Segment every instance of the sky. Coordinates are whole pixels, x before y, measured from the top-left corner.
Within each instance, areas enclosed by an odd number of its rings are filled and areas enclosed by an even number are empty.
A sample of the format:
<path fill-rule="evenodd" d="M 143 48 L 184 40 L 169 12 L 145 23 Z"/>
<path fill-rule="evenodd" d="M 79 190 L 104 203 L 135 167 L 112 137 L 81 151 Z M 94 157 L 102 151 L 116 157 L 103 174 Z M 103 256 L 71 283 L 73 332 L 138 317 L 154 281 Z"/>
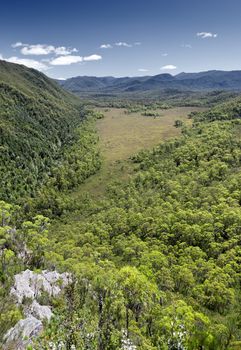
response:
<path fill-rule="evenodd" d="M 88 0 L 10 0 L 1 2 L 0 15 L 0 58 L 11 62 L 18 63 L 40 70 L 52 78 L 65 79 L 70 77 L 86 75 L 93 76 L 128 76 L 151 75 L 166 73 L 177 74 L 181 72 L 195 72 L 215 69 L 230 70 L 241 70 L 241 0 Z"/>

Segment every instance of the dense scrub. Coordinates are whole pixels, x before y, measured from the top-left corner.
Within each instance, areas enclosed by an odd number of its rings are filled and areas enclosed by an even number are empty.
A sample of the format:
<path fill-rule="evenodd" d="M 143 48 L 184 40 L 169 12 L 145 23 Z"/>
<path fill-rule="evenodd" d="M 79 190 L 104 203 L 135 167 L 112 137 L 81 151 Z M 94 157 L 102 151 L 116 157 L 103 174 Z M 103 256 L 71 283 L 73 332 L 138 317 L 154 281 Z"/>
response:
<path fill-rule="evenodd" d="M 206 121 L 225 120 L 240 119 L 241 117 L 241 101 L 240 97 L 232 99 L 231 100 L 221 104 L 219 104 L 205 113 L 201 114 L 197 114 L 197 118 L 194 118 L 198 121 Z"/>
<path fill-rule="evenodd" d="M 9 296 L 13 275 L 27 268 L 34 269 L 42 268 L 45 262 L 43 252 L 48 250 L 47 228 L 50 220 L 40 214 L 44 213 L 48 217 L 55 217 L 72 208 L 73 204 L 67 197 L 67 193 L 97 171 L 101 167 L 94 122 L 100 115 L 84 109 L 76 98 L 65 92 L 56 84 L 39 72 L 15 65 L 0 61 L 0 211 L 0 334 L 0 341 L 7 330 L 22 317 L 21 310 L 14 306 L 14 302 Z"/>
<path fill-rule="evenodd" d="M 93 119 L 101 116 L 85 111 L 85 122 L 79 123 L 80 115 L 75 103 L 63 95 L 53 86 L 43 92 L 52 95 L 48 98 L 34 98 L 36 84 L 44 83 L 39 76 L 31 89 L 26 82 L 21 90 L 19 82 L 13 87 L 3 81 L 1 99 L 1 113 L 3 149 L 1 163 L 2 198 L 12 203 L 0 202 L 0 341 L 7 329 L 16 323 L 22 316 L 21 312 L 8 297 L 13 275 L 26 268 L 33 270 L 46 269 L 72 272 L 73 279 L 62 297 L 47 301 L 54 307 L 55 316 L 37 340 L 34 349 L 47 349 L 59 346 L 66 349 L 116 350 L 128 348 L 134 350 L 193 350 L 200 349 L 217 350 L 232 349 L 233 340 L 241 340 L 240 296 L 241 268 L 241 173 L 241 122 L 239 118 L 239 99 L 204 113 L 195 115 L 193 128 L 182 127 L 182 137 L 164 143 L 150 151 L 142 152 L 132 158 L 137 172 L 128 183 L 109 184 L 107 196 L 98 202 L 74 203 L 69 192 L 100 167 L 100 161 Z M 57 220 L 50 225 L 50 217 L 55 218 L 61 215 L 63 221 Z M 70 215 L 67 209 L 76 209 L 76 215 Z M 63 113 L 69 102 L 72 108 Z M 53 97 L 60 93 L 61 101 Z M 28 70 L 26 74 L 38 74 Z M 15 202 L 24 204 L 21 208 Z M 24 196 L 24 201 L 17 200 Z"/>
<path fill-rule="evenodd" d="M 65 298 L 58 304 L 56 318 L 39 341 L 47 347 L 50 338 L 56 343 L 61 339 L 67 347 L 74 343 L 77 349 L 120 349 L 126 336 L 136 349 L 230 349 L 234 339 L 240 339 L 240 273 L 241 251 L 240 247 L 241 227 L 241 177 L 240 173 L 241 157 L 240 122 L 235 116 L 228 121 L 198 122 L 194 128 L 183 131 L 183 136 L 179 139 L 164 143 L 150 152 L 143 152 L 132 159 L 140 167 L 135 177 L 126 185 L 120 184 L 110 185 L 108 197 L 100 203 L 89 208 L 90 213 L 85 220 L 63 224 L 52 231 L 49 237 L 52 249 L 45 254 L 47 268 L 55 267 L 75 273 L 76 279 L 66 292 Z"/>
<path fill-rule="evenodd" d="M 178 107 L 211 107 L 229 100 L 233 99 L 239 95 L 237 92 L 224 91 L 220 90 L 212 91 L 181 91 L 177 89 L 166 89 L 164 90 L 158 90 L 149 92 L 129 93 L 116 94 L 88 93 L 81 92 L 80 99 L 86 104 L 90 106 L 112 108 L 125 108 L 129 111 L 133 110 L 139 110 L 147 107 L 151 110 L 152 106 L 165 109 L 167 106 Z"/>
<path fill-rule="evenodd" d="M 0 197 L 5 200 L 11 201 L 15 201 L 21 197 L 33 196 L 37 187 L 44 181 L 52 166 L 61 160 L 61 154 L 66 145 L 73 143 L 75 138 L 74 129 L 79 125 L 85 114 L 78 101 L 63 91 L 60 87 L 40 73 L 20 66 L 0 61 L 0 146 L 1 150 L 0 159 Z"/>
<path fill-rule="evenodd" d="M 35 196 L 26 200 L 24 205 L 25 213 L 26 214 L 37 212 L 45 215 L 49 217 L 53 217 L 60 216 L 67 211 L 77 210 L 79 204 L 73 201 L 69 194 L 69 192 L 85 181 L 90 176 L 94 174 L 100 169 L 101 163 L 101 159 L 98 144 L 98 138 L 95 127 L 95 121 L 98 117 L 95 112 L 86 112 L 84 121 L 80 125 L 75 131 L 74 136 L 74 142 L 64 148 L 60 159 L 58 163 L 51 167 L 51 170 L 43 185 L 35 192 Z"/>

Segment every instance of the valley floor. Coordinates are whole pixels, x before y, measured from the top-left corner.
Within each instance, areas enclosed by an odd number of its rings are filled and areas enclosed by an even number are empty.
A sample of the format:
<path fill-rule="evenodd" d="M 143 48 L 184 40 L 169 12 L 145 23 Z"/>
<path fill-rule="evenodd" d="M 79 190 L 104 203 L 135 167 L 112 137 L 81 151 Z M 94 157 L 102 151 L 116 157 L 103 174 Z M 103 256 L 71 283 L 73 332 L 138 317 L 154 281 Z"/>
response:
<path fill-rule="evenodd" d="M 141 115 L 142 112 L 127 114 L 125 108 L 111 108 L 99 110 L 106 116 L 103 119 L 97 120 L 97 128 L 100 140 L 100 150 L 103 160 L 101 170 L 91 177 L 70 195 L 75 199 L 81 198 L 84 192 L 86 192 L 96 199 L 101 197 L 104 193 L 109 183 L 113 181 L 123 180 L 127 179 L 133 172 L 133 163 L 129 161 L 130 157 L 142 150 L 149 149 L 168 139 L 179 136 L 181 131 L 174 126 L 174 121 L 178 119 L 183 121 L 187 125 L 191 125 L 191 120 L 187 118 L 191 112 L 204 110 L 204 108 L 192 107 L 180 107 L 176 108 L 171 108 L 167 110 L 156 110 L 161 115 L 158 117 L 149 117 Z"/>

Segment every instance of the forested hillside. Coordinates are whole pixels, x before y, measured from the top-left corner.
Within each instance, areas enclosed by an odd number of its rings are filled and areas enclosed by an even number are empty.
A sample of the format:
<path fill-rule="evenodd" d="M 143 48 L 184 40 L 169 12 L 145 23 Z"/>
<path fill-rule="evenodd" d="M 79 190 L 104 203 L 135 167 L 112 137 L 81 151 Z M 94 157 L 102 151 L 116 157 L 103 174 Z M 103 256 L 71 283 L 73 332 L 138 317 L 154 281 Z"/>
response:
<path fill-rule="evenodd" d="M 14 301 L 9 295 L 15 274 L 24 270 L 29 267 L 33 270 L 43 267 L 42 263 L 45 252 L 47 240 L 46 230 L 50 217 L 57 217 L 74 205 L 71 200 L 66 198 L 68 191 L 74 188 L 99 169 L 100 161 L 94 122 L 97 114 L 83 108 L 78 99 L 62 89 L 53 81 L 37 71 L 22 66 L 0 61 L 0 211 L 0 343 L 6 332 L 19 318 L 23 317 L 21 308 L 16 308 Z M 47 217 L 41 216 L 43 212 Z"/>
<path fill-rule="evenodd" d="M 62 160 L 68 158 L 69 146 L 73 146 L 80 137 L 79 133 L 84 132 L 76 130 L 84 120 L 87 113 L 76 98 L 62 89 L 54 82 L 38 71 L 6 62 L 0 60 L 0 145 L 1 149 L 0 162 L 0 198 L 12 202 L 19 202 L 20 198 L 29 196 L 33 197 L 42 185 L 54 177 L 56 185 L 59 189 L 64 187 L 56 178 L 63 178 L 65 174 L 58 175 L 58 166 L 63 170 Z M 88 176 L 86 168 L 86 174 L 82 174 L 84 178 Z M 88 143 L 88 139 L 84 140 L 84 136 L 82 141 Z M 94 167 L 89 173 L 93 173 Z M 75 179 L 76 183 L 81 179 Z M 87 155 L 82 154 L 80 158 Z M 90 140 L 90 146 L 93 140 Z"/>

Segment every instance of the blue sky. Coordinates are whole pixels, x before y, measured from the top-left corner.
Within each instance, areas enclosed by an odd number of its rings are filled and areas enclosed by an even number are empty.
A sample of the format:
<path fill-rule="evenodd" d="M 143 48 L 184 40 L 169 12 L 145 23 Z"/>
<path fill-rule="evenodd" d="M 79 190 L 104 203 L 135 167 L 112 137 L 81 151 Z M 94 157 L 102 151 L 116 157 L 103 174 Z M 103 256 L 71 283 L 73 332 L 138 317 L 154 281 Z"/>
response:
<path fill-rule="evenodd" d="M 166 72 L 176 74 L 182 71 L 191 72 L 213 69 L 233 70 L 241 68 L 241 23 L 240 19 L 241 7 L 241 0 L 98 0 L 64 0 L 35 1 L 25 0 L 13 1 L 9 0 L 1 4 L 0 17 L 0 57 L 6 60 L 34 67 L 55 78 L 66 78 L 79 75 L 91 75 L 102 76 L 106 75 L 121 76 L 154 75 Z"/>

